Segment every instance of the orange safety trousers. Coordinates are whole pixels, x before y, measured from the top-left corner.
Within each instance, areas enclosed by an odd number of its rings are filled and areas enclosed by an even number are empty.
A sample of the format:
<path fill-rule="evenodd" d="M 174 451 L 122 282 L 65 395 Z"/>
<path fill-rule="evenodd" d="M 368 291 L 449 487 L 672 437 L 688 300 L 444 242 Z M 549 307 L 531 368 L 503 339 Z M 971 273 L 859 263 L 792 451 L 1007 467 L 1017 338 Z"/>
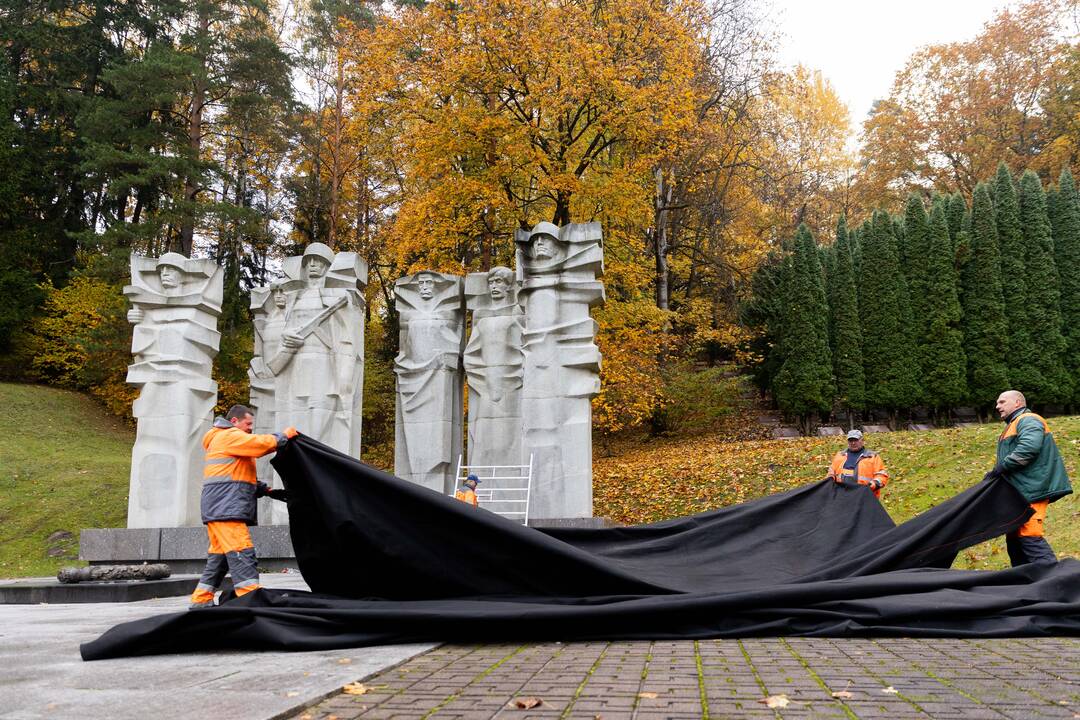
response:
<path fill-rule="evenodd" d="M 260 587 L 254 547 L 247 524 L 242 521 L 213 521 L 206 524 L 209 540 L 207 565 L 202 577 L 191 597 L 192 604 L 211 604 L 217 589 L 227 572 L 231 572 L 235 591 L 238 597 L 244 595 Z"/>
<path fill-rule="evenodd" d="M 1044 537 L 1044 525 L 1049 503 L 1049 500 L 1041 500 L 1030 504 L 1035 513 L 1029 518 L 1027 522 L 1010 535 L 1019 537 Z"/>

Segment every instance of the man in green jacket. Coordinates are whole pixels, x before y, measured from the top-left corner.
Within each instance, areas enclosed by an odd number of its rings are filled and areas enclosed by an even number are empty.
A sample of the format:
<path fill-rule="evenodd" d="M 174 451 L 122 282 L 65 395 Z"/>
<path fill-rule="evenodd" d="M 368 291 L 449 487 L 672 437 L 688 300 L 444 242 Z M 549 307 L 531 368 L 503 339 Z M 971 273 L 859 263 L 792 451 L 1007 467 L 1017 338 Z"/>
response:
<path fill-rule="evenodd" d="M 1027 409 L 1025 396 L 1017 390 L 1007 390 L 997 398 L 996 409 L 1007 426 L 997 442 L 997 463 L 984 479 L 1003 477 L 1015 487 L 1031 505 L 1035 513 L 1023 526 L 1007 535 L 1007 549 L 1013 567 L 1027 563 L 1052 564 L 1058 560 L 1044 536 L 1044 524 L 1048 504 L 1072 492 L 1066 469 L 1046 420 Z"/>

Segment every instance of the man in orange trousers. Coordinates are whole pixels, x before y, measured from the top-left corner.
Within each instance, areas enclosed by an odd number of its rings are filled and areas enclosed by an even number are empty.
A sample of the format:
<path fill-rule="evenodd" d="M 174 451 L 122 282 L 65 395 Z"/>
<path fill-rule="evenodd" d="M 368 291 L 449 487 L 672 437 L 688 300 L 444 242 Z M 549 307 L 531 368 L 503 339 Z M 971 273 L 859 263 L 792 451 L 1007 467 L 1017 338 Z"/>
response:
<path fill-rule="evenodd" d="M 256 523 L 256 499 L 265 495 L 280 501 L 287 501 L 285 489 L 272 490 L 265 484 L 257 480 L 255 459 L 276 451 L 298 432 L 293 428 L 288 428 L 281 433 L 253 434 L 254 414 L 247 406 L 234 405 L 223 418 L 216 419 L 212 428 L 204 437 L 205 460 L 201 507 L 202 522 L 207 526 L 209 545 L 206 568 L 191 598 L 191 609 L 212 607 L 216 592 L 228 571 L 232 575 L 234 590 L 239 597 L 260 587 L 256 553 L 247 527 Z"/>

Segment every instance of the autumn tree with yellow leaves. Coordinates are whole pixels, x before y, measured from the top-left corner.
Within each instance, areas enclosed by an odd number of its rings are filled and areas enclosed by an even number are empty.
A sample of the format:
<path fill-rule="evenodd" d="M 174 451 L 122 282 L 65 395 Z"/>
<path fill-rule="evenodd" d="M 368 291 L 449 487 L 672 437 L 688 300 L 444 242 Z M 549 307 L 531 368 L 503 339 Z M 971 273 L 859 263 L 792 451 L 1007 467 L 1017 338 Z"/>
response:
<path fill-rule="evenodd" d="M 652 410 L 658 391 L 658 356 L 667 317 L 650 306 L 650 278 L 641 240 L 652 218 L 649 181 L 655 170 L 685 147 L 704 100 L 699 84 L 707 8 L 695 0 L 676 2 L 473 2 L 406 7 L 385 17 L 372 29 L 355 31 L 352 47 L 353 133 L 381 137 L 398 185 L 383 198 L 393 217 L 383 241 L 395 275 L 426 267 L 459 272 L 513 264 L 513 231 L 546 219 L 560 224 L 598 220 L 604 225 L 609 303 L 598 341 L 605 353 L 604 394 L 598 404 L 600 423 L 612 429 L 634 423 Z M 620 398 L 608 409 L 606 398 Z"/>
<path fill-rule="evenodd" d="M 1077 160 L 1076 143 L 1068 131 L 1075 116 L 1076 97 L 1073 91 L 1077 62 L 1074 46 L 1067 40 L 1066 4 L 1060 0 L 1031 0 L 1001 11 L 971 40 L 929 46 L 915 53 L 895 78 L 890 96 L 877 102 L 863 128 L 861 195 L 872 203 L 899 203 L 908 191 L 931 187 L 940 192 L 960 191 L 970 199 L 977 183 L 991 176 L 1001 161 L 1016 169 L 1037 165 L 1055 178 L 1065 164 Z"/>

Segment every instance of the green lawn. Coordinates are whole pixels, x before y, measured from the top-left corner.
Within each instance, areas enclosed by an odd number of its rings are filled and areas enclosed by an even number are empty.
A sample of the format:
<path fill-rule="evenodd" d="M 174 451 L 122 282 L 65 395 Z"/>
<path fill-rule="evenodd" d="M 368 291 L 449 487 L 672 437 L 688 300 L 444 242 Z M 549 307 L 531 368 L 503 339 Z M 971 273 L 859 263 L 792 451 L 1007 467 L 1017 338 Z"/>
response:
<path fill-rule="evenodd" d="M 92 527 L 125 527 L 132 428 L 106 414 L 93 400 L 76 393 L 44 387 L 0 383 L 0 417 L 7 432 L 0 436 L 0 577 L 51 575 L 61 566 L 76 564 L 79 530 Z M 822 478 L 831 454 L 842 444 L 838 438 L 808 438 L 784 441 L 747 440 L 734 442 L 710 435 L 622 444 L 613 456 L 595 458 L 595 513 L 624 522 L 643 522 L 678 516 L 739 502 Z M 993 448 L 1000 426 L 996 423 L 975 428 L 868 435 L 868 446 L 881 451 L 893 479 L 883 496 L 883 504 L 897 522 L 909 518 L 974 483 L 993 465 Z M 1050 507 L 1047 537 L 1059 555 L 1080 558 L 1080 503 L 1073 494 Z M 1050 422 L 1071 475 L 1076 483 L 1080 445 L 1080 417 L 1051 418 Z M 956 566 L 970 568 L 996 568 L 1008 565 L 1001 539 L 965 551 Z"/>
<path fill-rule="evenodd" d="M 98 404 L 82 394 L 45 387 L 0 383 L 0 422 L 6 431 L 0 435 L 0 577 L 53 575 L 62 566 L 84 564 L 77 561 L 79 532 L 86 527 L 125 527 L 131 448 L 134 436 L 133 429 L 106 414 Z"/>
<path fill-rule="evenodd" d="M 831 456 L 844 445 L 843 438 L 805 438 L 790 440 L 751 440 L 730 442 L 707 436 L 625 444 L 609 457 L 597 457 L 594 463 L 594 513 L 623 523 L 648 522 L 705 511 L 781 491 L 824 478 Z M 979 481 L 994 464 L 994 449 L 1001 424 L 994 423 L 972 428 L 886 433 L 867 436 L 867 446 L 881 452 L 892 479 L 882 496 L 883 504 L 895 521 L 902 522 Z M 1080 501 L 1072 494 L 1049 507 L 1046 536 L 1059 556 L 1080 558 Z M 1056 417 L 1049 420 L 1072 479 L 1077 483 L 1080 417 Z M 965 550 L 955 566 L 981 569 L 1007 567 L 1003 538 Z"/>

